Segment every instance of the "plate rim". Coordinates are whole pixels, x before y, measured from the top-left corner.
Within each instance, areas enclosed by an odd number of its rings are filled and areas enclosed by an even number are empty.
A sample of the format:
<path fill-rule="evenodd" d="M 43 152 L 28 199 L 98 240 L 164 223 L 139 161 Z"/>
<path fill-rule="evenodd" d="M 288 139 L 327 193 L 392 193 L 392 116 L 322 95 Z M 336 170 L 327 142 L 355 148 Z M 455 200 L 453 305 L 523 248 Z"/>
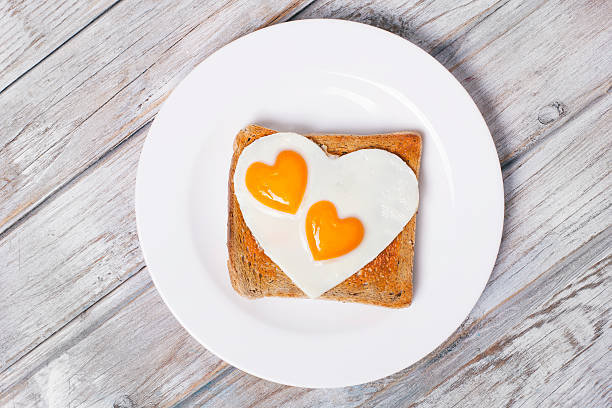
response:
<path fill-rule="evenodd" d="M 309 19 L 286 22 L 263 28 L 245 35 L 232 41 L 214 52 L 196 66 L 173 90 L 172 94 L 183 85 L 201 65 L 209 63 L 212 57 L 222 52 L 228 52 L 229 47 L 249 41 L 265 32 L 276 30 L 280 32 L 287 26 L 308 25 L 315 26 L 319 24 L 343 26 L 344 25 L 357 26 L 366 31 L 379 35 L 398 38 L 406 45 L 415 48 L 418 53 L 426 55 L 443 71 L 450 76 L 471 103 L 471 109 L 483 124 L 488 136 L 488 152 L 494 154 L 496 163 L 497 191 L 490 193 L 497 196 L 496 203 L 498 212 L 496 221 L 495 236 L 490 238 L 495 242 L 495 253 L 489 263 L 487 279 L 478 289 L 478 294 L 470 307 L 470 311 L 474 308 L 484 289 L 490 277 L 498 255 L 503 232 L 504 210 L 505 205 L 502 172 L 494 142 L 482 114 L 465 88 L 444 66 L 415 44 L 395 34 L 379 28 L 362 23 L 335 19 Z M 172 302 L 160 283 L 158 272 L 154 272 L 149 263 L 150 254 L 147 254 L 142 233 L 143 228 L 142 207 L 146 201 L 142 194 L 143 162 L 147 149 L 151 144 L 151 135 L 155 134 L 157 119 L 156 117 L 144 143 L 137 169 L 135 201 L 137 232 L 144 259 L 152 279 L 158 292 L 166 305 L 185 330 L 197 341 L 218 357 L 239 369 L 257 377 L 283 384 L 302 387 L 315 388 L 332 388 L 356 385 L 383 378 L 379 375 L 371 376 L 360 382 L 342 383 L 342 381 L 334 383 L 300 382 L 290 381 L 249 368 L 245 368 L 240 362 L 222 352 L 218 351 L 186 325 L 180 314 L 171 306 Z M 404 367 L 404 369 L 426 357 L 427 353 L 420 358 Z M 163 112 L 163 108 L 172 97 L 171 94 L 160 110 L 158 116 Z M 447 340 L 448 336 L 441 343 L 434 346 L 429 352 L 433 351 Z M 459 327 L 460 323 L 450 331 L 449 337 Z M 385 375 L 392 375 L 395 371 Z M 468 317 L 469 313 L 463 319 Z"/>

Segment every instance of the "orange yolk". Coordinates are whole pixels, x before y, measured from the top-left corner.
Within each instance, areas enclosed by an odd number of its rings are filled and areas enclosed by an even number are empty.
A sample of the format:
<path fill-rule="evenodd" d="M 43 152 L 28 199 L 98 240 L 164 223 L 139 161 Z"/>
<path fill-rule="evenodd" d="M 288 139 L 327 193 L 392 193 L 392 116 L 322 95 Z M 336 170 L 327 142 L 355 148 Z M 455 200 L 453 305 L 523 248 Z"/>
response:
<path fill-rule="evenodd" d="M 273 166 L 260 162 L 256 162 L 250 165 L 247 170 L 245 180 L 246 186 L 250 193 L 260 202 L 269 207 L 286 213 L 295 214 L 300 206 L 306 188 L 308 169 L 305 161 L 298 152 L 286 150 L 279 153 Z"/>
<path fill-rule="evenodd" d="M 357 247 L 362 241 L 364 234 L 364 229 L 363 225 L 359 219 L 352 217 L 351 218 L 339 219 L 334 204 L 328 201 L 319 201 L 311 206 L 306 217 L 306 233 L 309 246 L 314 259 L 317 261 L 329 259 L 341 256 L 348 253 Z"/>

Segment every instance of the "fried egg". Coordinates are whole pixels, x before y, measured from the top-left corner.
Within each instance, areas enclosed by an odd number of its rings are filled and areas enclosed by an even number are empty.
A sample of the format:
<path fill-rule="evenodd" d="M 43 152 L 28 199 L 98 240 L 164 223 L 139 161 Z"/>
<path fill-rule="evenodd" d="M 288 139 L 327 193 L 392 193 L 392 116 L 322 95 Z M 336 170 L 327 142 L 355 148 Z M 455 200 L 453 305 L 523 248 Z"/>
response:
<path fill-rule="evenodd" d="M 390 244 L 415 214 L 418 204 L 418 181 L 412 169 L 398 156 L 380 149 L 363 149 L 341 156 L 329 155 L 310 139 L 295 133 L 276 133 L 256 140 L 244 148 L 238 159 L 233 178 L 234 191 L 246 224 L 261 248 L 306 295 L 312 298 L 319 296 L 348 278 L 372 260 Z"/>

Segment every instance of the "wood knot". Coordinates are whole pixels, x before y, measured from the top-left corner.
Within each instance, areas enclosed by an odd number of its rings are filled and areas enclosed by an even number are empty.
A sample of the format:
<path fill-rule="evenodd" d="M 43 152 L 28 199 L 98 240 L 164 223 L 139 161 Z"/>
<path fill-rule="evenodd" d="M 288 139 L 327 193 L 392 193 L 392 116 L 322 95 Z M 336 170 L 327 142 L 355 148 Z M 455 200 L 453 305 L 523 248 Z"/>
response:
<path fill-rule="evenodd" d="M 538 114 L 538 121 L 542 124 L 546 125 L 551 123 L 561 117 L 565 115 L 566 111 L 565 105 L 558 101 L 552 103 L 541 108 Z"/>
<path fill-rule="evenodd" d="M 127 395 L 123 395 L 118 398 L 113 404 L 113 408 L 135 408 L 135 405 Z"/>

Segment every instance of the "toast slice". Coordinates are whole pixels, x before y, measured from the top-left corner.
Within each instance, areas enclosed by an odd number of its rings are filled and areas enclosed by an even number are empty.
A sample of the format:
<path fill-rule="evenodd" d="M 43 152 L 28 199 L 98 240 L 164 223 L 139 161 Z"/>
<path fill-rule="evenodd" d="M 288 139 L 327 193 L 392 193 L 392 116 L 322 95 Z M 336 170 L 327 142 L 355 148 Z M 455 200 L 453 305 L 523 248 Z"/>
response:
<path fill-rule="evenodd" d="M 286 297 L 307 297 L 291 280 L 261 249 L 244 221 L 237 199 L 234 194 L 233 177 L 238 158 L 245 147 L 257 139 L 278 132 L 255 125 L 250 125 L 239 132 L 234 141 L 234 150 L 229 177 L 229 198 L 228 235 L 227 242 L 229 255 L 228 268 L 232 286 L 240 294 L 249 298 L 257 298 L 269 296 Z M 394 240 L 374 259 L 356 273 L 335 287 L 324 293 L 320 298 L 332 300 L 356 302 L 396 308 L 409 306 L 412 300 L 412 270 L 413 266 L 416 213 Z M 362 136 L 357 135 L 315 134 L 305 135 L 331 154 L 341 155 L 365 148 L 384 149 L 399 156 L 408 164 L 418 177 L 421 153 L 421 139 L 418 134 L 411 132 L 393 133 Z"/>

